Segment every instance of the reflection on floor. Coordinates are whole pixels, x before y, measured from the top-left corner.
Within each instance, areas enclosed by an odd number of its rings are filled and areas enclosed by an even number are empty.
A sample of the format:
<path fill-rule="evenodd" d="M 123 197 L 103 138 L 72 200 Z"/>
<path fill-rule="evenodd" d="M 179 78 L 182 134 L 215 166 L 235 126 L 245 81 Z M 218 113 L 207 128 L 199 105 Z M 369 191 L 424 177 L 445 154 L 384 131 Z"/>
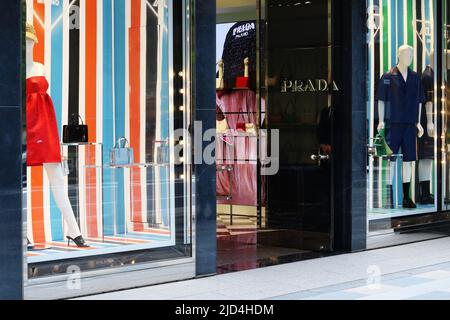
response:
<path fill-rule="evenodd" d="M 322 253 L 317 253 L 305 250 L 258 244 L 258 233 L 264 232 L 266 237 L 271 231 L 266 229 L 262 230 L 258 230 L 257 224 L 256 207 L 218 205 L 217 228 L 217 273 L 225 273 L 252 269 L 272 265 L 286 263 L 323 256 L 326 254 Z M 264 227 L 265 210 L 262 210 L 262 224 Z M 279 233 L 281 230 L 274 230 L 274 233 Z M 234 214 L 230 218 L 230 212 Z M 247 215 L 245 217 L 240 215 Z"/>
<path fill-rule="evenodd" d="M 113 236 L 106 236 L 102 238 L 86 238 L 87 243 L 91 246 L 84 248 L 78 248 L 72 241 L 69 246 L 67 240 L 54 241 L 43 243 L 35 243 L 28 250 L 27 255 L 29 258 L 29 262 L 40 262 L 62 257 L 70 259 L 73 254 L 70 253 L 77 253 L 77 258 L 79 252 L 88 252 L 90 253 L 95 250 L 109 249 L 127 245 L 142 245 L 171 240 L 170 239 L 170 230 L 155 229 L 144 232 L 132 232 L 125 234 L 120 234 Z M 61 254 L 66 254 L 62 256 Z"/>

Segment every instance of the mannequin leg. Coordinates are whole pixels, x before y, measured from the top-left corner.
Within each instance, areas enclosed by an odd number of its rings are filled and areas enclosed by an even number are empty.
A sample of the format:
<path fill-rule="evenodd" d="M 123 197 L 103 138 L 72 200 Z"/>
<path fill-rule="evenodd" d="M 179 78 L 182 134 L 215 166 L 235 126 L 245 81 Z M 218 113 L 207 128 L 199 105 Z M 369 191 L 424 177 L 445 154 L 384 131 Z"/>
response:
<path fill-rule="evenodd" d="M 410 185 L 412 177 L 412 162 L 403 162 L 403 175 L 402 179 L 403 183 L 403 207 L 406 208 L 413 209 L 417 207 L 410 197 Z"/>
<path fill-rule="evenodd" d="M 412 162 L 403 162 L 403 167 L 402 165 L 403 171 L 402 179 L 403 183 L 409 183 L 411 182 L 412 174 Z"/>
<path fill-rule="evenodd" d="M 434 198 L 431 194 L 431 184 L 432 168 L 433 160 L 429 159 L 419 160 L 419 179 L 421 192 L 420 195 L 420 202 L 423 204 L 434 204 Z"/>
<path fill-rule="evenodd" d="M 59 163 L 48 163 L 43 165 L 45 169 L 50 182 L 52 192 L 56 203 L 59 209 L 68 228 L 67 231 L 67 236 L 68 236 L 74 239 L 82 234 L 81 233 L 74 215 L 74 213 L 65 189 L 64 181 L 64 177 L 61 164 Z"/>

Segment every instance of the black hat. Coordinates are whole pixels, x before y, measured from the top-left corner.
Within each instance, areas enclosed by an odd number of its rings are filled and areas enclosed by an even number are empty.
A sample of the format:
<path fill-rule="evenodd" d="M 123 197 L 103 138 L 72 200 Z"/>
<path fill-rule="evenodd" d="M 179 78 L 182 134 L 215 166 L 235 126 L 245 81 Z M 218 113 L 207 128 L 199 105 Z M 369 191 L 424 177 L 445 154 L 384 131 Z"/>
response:
<path fill-rule="evenodd" d="M 244 76 L 244 59 L 249 57 L 249 68 L 250 88 L 255 88 L 256 86 L 256 21 L 247 21 L 243 22 L 238 22 L 231 27 L 227 34 L 224 46 L 222 57 L 224 64 L 224 85 L 227 90 L 235 87 L 236 78 L 240 76 Z"/>

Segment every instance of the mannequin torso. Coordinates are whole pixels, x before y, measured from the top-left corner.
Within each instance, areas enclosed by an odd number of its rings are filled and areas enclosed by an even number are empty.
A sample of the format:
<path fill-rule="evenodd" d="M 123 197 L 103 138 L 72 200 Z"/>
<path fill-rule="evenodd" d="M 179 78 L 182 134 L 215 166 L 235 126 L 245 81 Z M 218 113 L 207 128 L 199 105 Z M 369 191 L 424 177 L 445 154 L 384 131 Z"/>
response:
<path fill-rule="evenodd" d="M 32 77 L 41 76 L 45 76 L 45 69 L 44 65 L 34 61 L 33 58 L 33 54 L 34 42 L 28 39 L 26 45 L 27 45 L 26 56 L 26 78 L 28 79 Z"/>

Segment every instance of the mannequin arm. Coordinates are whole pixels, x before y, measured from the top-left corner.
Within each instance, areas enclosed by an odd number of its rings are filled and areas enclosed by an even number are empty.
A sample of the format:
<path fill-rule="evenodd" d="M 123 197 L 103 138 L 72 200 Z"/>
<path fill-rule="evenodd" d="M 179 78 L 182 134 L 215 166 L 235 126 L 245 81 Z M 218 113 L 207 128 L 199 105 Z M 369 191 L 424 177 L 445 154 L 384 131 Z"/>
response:
<path fill-rule="evenodd" d="M 433 113 L 433 103 L 431 102 L 427 102 L 425 106 L 427 119 L 427 132 L 429 137 L 434 137 L 434 132 Z"/>
<path fill-rule="evenodd" d="M 424 132 L 424 130 L 420 122 L 421 118 L 421 116 L 422 104 L 419 104 L 419 112 L 418 121 L 416 125 L 416 126 L 418 130 L 418 137 L 421 138 L 423 136 Z"/>
<path fill-rule="evenodd" d="M 378 100 L 378 106 L 379 122 L 377 130 L 379 131 L 385 128 L 384 117 L 385 106 L 385 102 L 380 100 L 379 102 Z"/>

